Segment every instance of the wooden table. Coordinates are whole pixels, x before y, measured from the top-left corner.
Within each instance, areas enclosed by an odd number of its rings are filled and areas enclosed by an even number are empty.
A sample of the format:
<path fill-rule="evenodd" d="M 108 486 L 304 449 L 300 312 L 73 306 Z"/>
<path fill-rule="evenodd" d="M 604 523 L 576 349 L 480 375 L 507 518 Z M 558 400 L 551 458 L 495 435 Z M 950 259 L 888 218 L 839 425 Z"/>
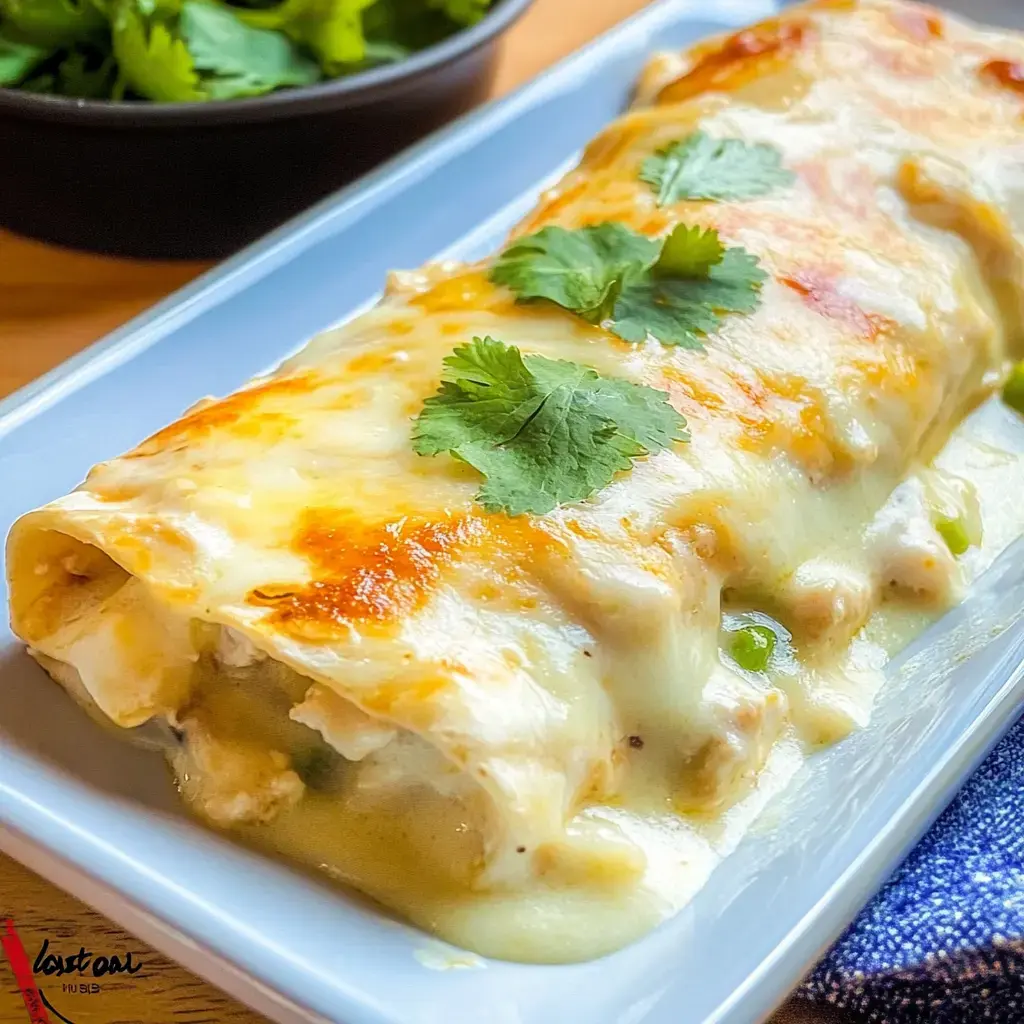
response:
<path fill-rule="evenodd" d="M 97 257 L 53 248 L 0 231 L 0 397 L 22 386 L 196 276 L 206 267 L 198 263 L 143 263 Z M 54 948 L 67 954 L 83 946 L 98 953 L 132 951 L 146 966 L 138 975 L 103 980 L 100 992 L 62 992 L 58 982 L 53 987 L 63 1000 L 57 1007 L 77 1024 L 258 1024 L 263 1019 L 159 955 L 90 909 L 17 864 L 0 856 L 0 912 L 14 919 L 30 959 L 34 959 L 46 936 Z M 494 92 L 500 95 L 642 6 L 646 0 L 540 0 L 508 36 Z M 8 963 L 0 960 L 0 1024 L 25 1024 L 28 1018 Z M 785 1023 L 831 1020 L 793 1008 L 785 1013 Z"/>

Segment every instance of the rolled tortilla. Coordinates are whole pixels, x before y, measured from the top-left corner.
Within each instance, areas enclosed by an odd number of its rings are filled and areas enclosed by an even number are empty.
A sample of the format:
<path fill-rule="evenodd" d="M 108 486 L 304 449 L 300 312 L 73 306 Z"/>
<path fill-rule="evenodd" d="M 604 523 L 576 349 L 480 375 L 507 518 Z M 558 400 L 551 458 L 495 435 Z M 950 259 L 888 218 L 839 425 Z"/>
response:
<path fill-rule="evenodd" d="M 1020 37 L 975 31 L 920 7 L 867 0 L 795 8 L 779 20 L 654 63 L 642 82 L 643 103 L 605 131 L 518 231 L 616 220 L 653 237 L 684 221 L 711 227 L 756 255 L 769 275 L 756 313 L 726 318 L 702 351 L 624 341 L 550 304 L 523 305 L 487 278 L 487 266 L 444 265 L 396 276 L 382 304 L 341 329 L 321 335 L 274 373 L 221 400 L 207 400 L 127 454 L 94 468 L 80 488 L 19 520 L 8 546 L 14 629 L 49 672 L 98 715 L 127 730 L 159 724 L 183 795 L 206 819 L 322 865 L 444 935 L 497 955 L 558 960 L 596 954 L 630 939 L 685 902 L 757 808 L 809 746 L 837 739 L 863 720 L 887 652 L 863 639 L 862 627 L 892 599 L 938 613 L 962 592 L 962 568 L 935 523 L 976 513 L 970 486 L 926 465 L 967 412 L 992 390 L 1021 329 L 1020 205 L 1016 188 L 1024 97 L 992 71 L 1000 60 L 1024 60 Z M 455 459 L 414 454 L 410 427 L 454 345 L 482 336 L 664 390 L 688 420 L 692 440 L 641 461 L 588 501 L 536 517 L 486 513 L 474 500 L 479 476 Z M 659 203 L 637 171 L 649 155 L 694 130 L 776 146 L 795 181 L 776 193 L 732 201 Z M 728 653 L 732 622 L 769 621 L 780 646 L 766 672 L 748 672 Z M 324 855 L 326 830 L 339 822 L 344 837 Z"/>

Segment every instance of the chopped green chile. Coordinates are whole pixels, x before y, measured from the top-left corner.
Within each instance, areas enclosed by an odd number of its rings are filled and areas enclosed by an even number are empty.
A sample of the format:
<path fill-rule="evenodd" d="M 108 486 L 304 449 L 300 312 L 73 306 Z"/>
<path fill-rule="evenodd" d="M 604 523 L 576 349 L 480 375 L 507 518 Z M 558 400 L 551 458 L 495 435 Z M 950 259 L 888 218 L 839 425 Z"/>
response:
<path fill-rule="evenodd" d="M 935 526 L 937 531 L 945 542 L 951 553 L 955 556 L 959 556 L 965 553 L 971 545 L 971 540 L 963 517 L 955 518 L 942 518 L 936 521 Z"/>
<path fill-rule="evenodd" d="M 730 647 L 730 654 L 740 667 L 750 672 L 763 672 L 767 667 L 775 648 L 776 640 L 774 632 L 765 625 L 749 625 L 734 632 Z"/>
<path fill-rule="evenodd" d="M 1004 403 L 1024 416 L 1024 360 L 1014 365 L 1003 387 L 1002 396 Z"/>

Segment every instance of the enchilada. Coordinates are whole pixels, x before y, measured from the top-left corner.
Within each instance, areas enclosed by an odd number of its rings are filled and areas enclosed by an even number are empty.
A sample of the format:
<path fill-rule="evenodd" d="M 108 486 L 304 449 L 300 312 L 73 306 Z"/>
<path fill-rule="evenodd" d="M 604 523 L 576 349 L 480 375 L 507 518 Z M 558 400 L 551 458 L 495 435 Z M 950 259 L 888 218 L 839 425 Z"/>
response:
<path fill-rule="evenodd" d="M 123 458 L 96 468 L 82 489 L 21 521 L 11 537 L 14 626 L 51 673 L 117 726 L 161 732 L 185 797 L 207 818 L 329 869 L 444 935 L 495 955 L 554 960 L 595 954 L 626 941 L 680 905 L 758 807 L 815 745 L 837 739 L 863 719 L 884 655 L 919 623 L 957 599 L 990 532 L 972 467 L 931 463 L 965 413 L 996 386 L 1019 324 L 1013 169 L 1021 100 L 988 66 L 1021 55 L 1017 41 L 978 34 L 912 9 L 873 4 L 820 6 L 654 67 L 642 86 L 648 103 L 608 130 L 493 265 L 400 275 L 378 310 L 316 341 L 270 379 L 197 409 Z M 477 451 L 460 444 L 423 454 L 419 423 L 452 354 L 487 353 L 521 351 L 534 384 L 557 360 L 667 396 L 678 417 L 656 445 L 635 444 L 610 482 L 541 512 L 481 501 L 481 475 L 524 431 Z M 620 224 L 640 256 L 589 306 L 562 290 L 535 296 L 509 266 L 524 259 L 566 276 L 551 239 Z M 680 225 L 718 232 L 719 268 L 730 252 L 756 263 L 739 310 L 694 298 L 714 275 L 653 274 L 654 249 Z M 737 191 L 730 149 L 764 190 L 732 198 L 694 193 L 694 152 Z M 587 448 L 558 448 L 558 464 L 595 459 L 594 433 Z M 482 385 L 480 360 L 447 383 Z"/>

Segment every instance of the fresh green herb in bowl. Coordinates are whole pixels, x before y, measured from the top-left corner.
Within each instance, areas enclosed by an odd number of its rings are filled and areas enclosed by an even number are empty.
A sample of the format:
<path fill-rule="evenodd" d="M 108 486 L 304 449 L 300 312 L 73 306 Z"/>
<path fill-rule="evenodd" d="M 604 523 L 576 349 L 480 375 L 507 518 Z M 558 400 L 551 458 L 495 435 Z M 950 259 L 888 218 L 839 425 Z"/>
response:
<path fill-rule="evenodd" d="M 371 67 L 397 62 L 483 18 L 492 0 L 231 0 L 0 0 L 0 87 L 86 99 L 186 102 L 236 99 L 345 76 Z"/>

